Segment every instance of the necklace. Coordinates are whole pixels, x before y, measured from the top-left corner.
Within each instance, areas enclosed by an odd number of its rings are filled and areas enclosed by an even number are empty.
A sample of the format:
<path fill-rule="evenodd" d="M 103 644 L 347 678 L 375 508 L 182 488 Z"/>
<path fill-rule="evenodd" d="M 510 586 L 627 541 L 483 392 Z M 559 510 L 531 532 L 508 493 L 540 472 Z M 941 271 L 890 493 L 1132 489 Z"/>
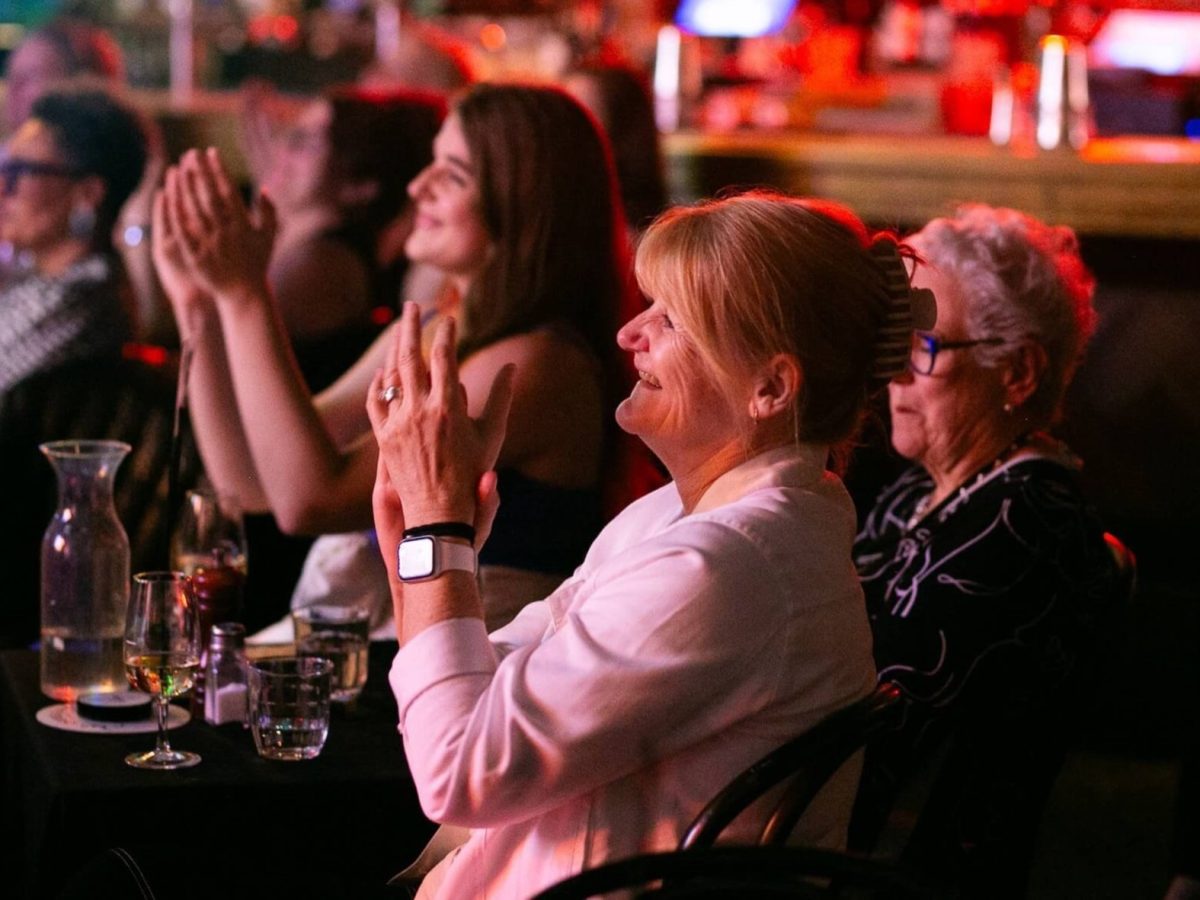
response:
<path fill-rule="evenodd" d="M 1035 433 L 1027 430 L 1019 435 L 995 457 L 947 495 L 941 502 L 934 506 L 932 502 L 936 490 L 931 490 L 918 500 L 904 526 L 906 532 L 913 530 L 919 523 L 935 510 L 947 506 L 952 501 L 961 501 L 970 496 L 981 483 L 985 480 L 1015 453 L 1031 442 Z"/>

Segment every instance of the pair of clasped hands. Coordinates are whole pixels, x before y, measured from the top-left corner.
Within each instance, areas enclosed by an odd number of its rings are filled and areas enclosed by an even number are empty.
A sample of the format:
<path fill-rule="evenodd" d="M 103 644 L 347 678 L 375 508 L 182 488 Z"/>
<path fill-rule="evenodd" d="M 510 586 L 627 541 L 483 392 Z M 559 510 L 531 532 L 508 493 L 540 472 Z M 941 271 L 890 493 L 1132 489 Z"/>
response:
<path fill-rule="evenodd" d="M 427 362 L 422 354 L 420 312 L 415 304 L 407 303 L 394 330 L 392 345 L 367 394 L 367 412 L 380 450 L 373 504 L 380 547 L 395 548 L 406 526 L 452 521 L 475 525 L 477 549 L 488 536 L 499 503 L 494 468 L 503 441 L 512 392 L 514 370 L 510 364 L 498 373 L 481 414 L 475 419 L 468 414 L 466 391 L 459 379 L 455 320 L 447 317 L 438 322 Z M 188 315 L 187 304 L 206 294 L 220 303 L 270 302 L 265 278 L 277 227 L 275 208 L 268 197 L 261 194 L 251 210 L 243 202 L 214 149 L 189 151 L 166 174 L 163 189 L 155 196 L 152 226 L 154 261 L 179 317 Z M 383 553 L 395 583 L 395 552 Z"/>

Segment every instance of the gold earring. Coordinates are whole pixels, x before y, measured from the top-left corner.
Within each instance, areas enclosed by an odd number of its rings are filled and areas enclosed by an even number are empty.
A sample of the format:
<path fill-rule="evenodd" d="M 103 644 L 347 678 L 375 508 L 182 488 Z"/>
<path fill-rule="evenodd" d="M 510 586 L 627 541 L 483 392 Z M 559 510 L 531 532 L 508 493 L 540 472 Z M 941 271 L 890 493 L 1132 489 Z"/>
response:
<path fill-rule="evenodd" d="M 758 411 L 756 407 L 752 407 L 751 412 L 751 416 L 753 423 L 757 424 L 759 417 Z"/>

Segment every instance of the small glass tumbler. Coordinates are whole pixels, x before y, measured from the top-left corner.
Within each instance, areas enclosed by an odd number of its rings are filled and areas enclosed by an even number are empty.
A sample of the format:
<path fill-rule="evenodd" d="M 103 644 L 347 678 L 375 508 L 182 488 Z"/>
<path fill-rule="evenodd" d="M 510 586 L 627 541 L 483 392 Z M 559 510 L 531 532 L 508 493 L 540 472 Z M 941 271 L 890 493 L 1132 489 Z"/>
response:
<path fill-rule="evenodd" d="M 294 610 L 292 614 L 297 655 L 324 657 L 334 662 L 333 697 L 334 702 L 350 702 L 359 696 L 367 680 L 370 621 L 369 611 L 362 607 L 317 604 Z"/>
<path fill-rule="evenodd" d="M 316 758 L 320 753 L 328 736 L 333 665 L 328 659 L 316 657 L 287 657 L 261 660 L 251 663 L 248 670 L 250 723 L 253 738 L 259 755 L 268 759 L 292 761 Z"/>
<path fill-rule="evenodd" d="M 332 688 L 331 698 L 334 702 L 347 703 L 356 699 L 365 685 L 367 674 L 368 643 L 361 635 L 345 631 L 315 631 L 296 643 L 296 651 L 298 656 L 324 658 L 333 663 Z"/>

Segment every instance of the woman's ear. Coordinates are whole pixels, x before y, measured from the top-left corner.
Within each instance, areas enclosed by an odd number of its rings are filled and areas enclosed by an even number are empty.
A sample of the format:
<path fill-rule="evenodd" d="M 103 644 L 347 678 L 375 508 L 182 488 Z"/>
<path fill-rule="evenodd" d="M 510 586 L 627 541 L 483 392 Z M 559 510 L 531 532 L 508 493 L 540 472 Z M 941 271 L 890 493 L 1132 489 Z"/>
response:
<path fill-rule="evenodd" d="M 782 413 L 788 413 L 794 408 L 796 400 L 803 386 L 803 373 L 798 359 L 790 353 L 777 353 L 761 367 L 755 377 L 753 393 L 750 400 L 750 418 L 756 421 L 764 421 Z"/>
<path fill-rule="evenodd" d="M 1009 358 L 1003 377 L 1003 387 L 1006 405 L 1016 408 L 1027 402 L 1037 389 L 1048 364 L 1048 358 L 1044 347 L 1039 343 L 1032 341 L 1023 341 Z"/>

